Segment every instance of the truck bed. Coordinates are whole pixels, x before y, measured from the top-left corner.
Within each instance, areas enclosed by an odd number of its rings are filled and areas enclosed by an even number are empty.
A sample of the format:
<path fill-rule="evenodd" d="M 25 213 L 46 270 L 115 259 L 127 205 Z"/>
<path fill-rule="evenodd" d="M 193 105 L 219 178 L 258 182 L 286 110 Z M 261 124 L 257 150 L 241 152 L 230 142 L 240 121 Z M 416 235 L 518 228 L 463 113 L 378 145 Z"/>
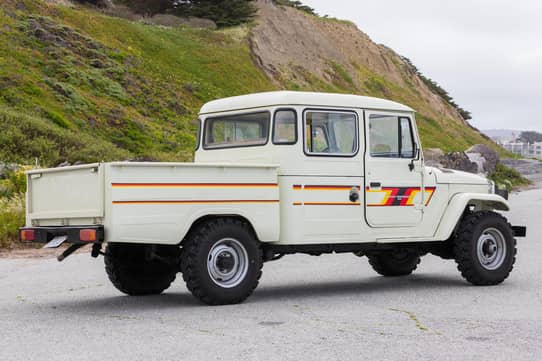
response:
<path fill-rule="evenodd" d="M 271 165 L 126 162 L 114 162 L 31 171 L 27 173 L 28 181 L 27 204 L 27 226 L 79 226 L 104 225 L 105 240 L 111 242 L 178 244 L 191 226 L 201 217 L 214 214 L 218 215 L 231 214 L 240 215 L 250 221 L 259 231 L 258 237 L 264 242 L 277 240 L 280 228 L 279 221 L 279 191 L 276 165 Z"/>

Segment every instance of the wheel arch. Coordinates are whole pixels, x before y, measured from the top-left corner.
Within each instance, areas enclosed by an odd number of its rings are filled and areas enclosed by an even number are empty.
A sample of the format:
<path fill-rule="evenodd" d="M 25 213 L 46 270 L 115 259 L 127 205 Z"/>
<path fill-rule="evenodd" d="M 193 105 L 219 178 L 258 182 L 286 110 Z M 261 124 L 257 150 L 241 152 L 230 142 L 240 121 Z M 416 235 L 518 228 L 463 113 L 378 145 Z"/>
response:
<path fill-rule="evenodd" d="M 196 230 L 200 226 L 205 223 L 212 220 L 228 218 L 229 219 L 235 219 L 247 224 L 250 230 L 254 235 L 257 241 L 261 241 L 258 233 L 250 220 L 246 217 L 242 215 L 238 214 L 207 214 L 201 216 L 193 221 L 190 226 L 183 234 L 181 240 L 181 244 L 186 238 L 186 237 Z"/>
<path fill-rule="evenodd" d="M 493 211 L 510 211 L 510 206 L 507 200 L 500 196 L 495 194 L 460 193 L 452 196 L 449 201 L 446 209 L 440 221 L 435 234 L 435 239 L 440 240 L 446 240 L 450 238 L 462 219 L 466 210 L 469 209 L 475 212 L 478 211 L 488 210 Z"/>

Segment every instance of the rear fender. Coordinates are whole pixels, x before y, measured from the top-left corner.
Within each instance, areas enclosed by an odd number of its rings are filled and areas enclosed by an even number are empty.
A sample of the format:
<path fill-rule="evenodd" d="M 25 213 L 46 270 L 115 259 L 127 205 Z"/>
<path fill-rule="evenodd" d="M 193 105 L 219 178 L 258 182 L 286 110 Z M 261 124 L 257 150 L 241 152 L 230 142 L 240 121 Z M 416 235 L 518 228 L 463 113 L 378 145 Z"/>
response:
<path fill-rule="evenodd" d="M 508 211 L 510 210 L 510 205 L 504 198 L 496 194 L 463 193 L 452 196 L 444 213 L 434 236 L 436 240 L 448 240 L 459 223 L 467 207 L 473 207 L 473 211 L 491 210 Z"/>

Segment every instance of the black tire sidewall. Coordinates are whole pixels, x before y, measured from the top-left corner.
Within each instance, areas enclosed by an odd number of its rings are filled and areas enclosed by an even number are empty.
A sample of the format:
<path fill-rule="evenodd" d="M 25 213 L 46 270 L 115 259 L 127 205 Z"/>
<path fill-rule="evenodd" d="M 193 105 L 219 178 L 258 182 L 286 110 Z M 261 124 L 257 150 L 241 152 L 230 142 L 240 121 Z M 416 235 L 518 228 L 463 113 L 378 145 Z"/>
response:
<path fill-rule="evenodd" d="M 125 293 L 131 295 L 135 295 L 158 294 L 169 287 L 174 280 L 177 272 L 175 268 L 155 261 L 151 262 L 146 261 L 144 255 L 146 245 L 116 244 L 112 243 L 107 245 L 105 259 L 107 273 L 110 279 L 116 288 Z"/>
<path fill-rule="evenodd" d="M 385 276 L 403 276 L 411 274 L 417 267 L 420 262 L 420 258 L 419 254 L 411 253 L 407 253 L 404 258 L 399 258 L 394 255 L 393 252 L 388 252 L 369 256 L 370 263 L 374 270 L 378 273 Z"/>
<path fill-rule="evenodd" d="M 242 227 L 235 223 L 225 223 L 217 227 L 214 227 L 202 237 L 198 237 L 198 243 L 196 260 L 193 260 L 194 270 L 199 282 L 200 287 L 204 293 L 219 303 L 228 303 L 243 299 L 252 292 L 260 276 L 262 261 L 259 246 L 250 232 L 246 228 Z M 229 288 L 221 287 L 213 281 L 207 267 L 207 260 L 211 249 L 217 242 L 226 238 L 236 239 L 246 250 L 248 257 L 248 269 L 245 277 L 238 286 Z"/>
<path fill-rule="evenodd" d="M 485 217 L 475 225 L 473 229 L 469 252 L 472 260 L 472 266 L 479 275 L 492 283 L 503 279 L 509 274 L 513 266 L 515 259 L 515 242 L 513 232 L 505 219 L 493 213 L 492 215 Z M 477 242 L 482 233 L 489 228 L 494 228 L 500 231 L 504 237 L 504 241 L 506 245 L 506 249 L 504 259 L 502 263 L 497 269 L 489 270 L 483 267 L 477 253 Z"/>

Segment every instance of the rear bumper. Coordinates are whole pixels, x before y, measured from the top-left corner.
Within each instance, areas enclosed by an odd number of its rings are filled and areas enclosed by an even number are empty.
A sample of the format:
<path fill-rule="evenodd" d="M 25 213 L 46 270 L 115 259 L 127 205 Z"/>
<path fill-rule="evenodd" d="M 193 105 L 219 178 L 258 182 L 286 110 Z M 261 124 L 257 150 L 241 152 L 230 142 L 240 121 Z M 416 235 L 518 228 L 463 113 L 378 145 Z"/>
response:
<path fill-rule="evenodd" d="M 44 243 L 48 243 L 54 238 L 60 236 L 68 236 L 65 242 L 74 244 L 81 243 L 102 243 L 104 240 L 104 227 L 93 225 L 91 226 L 68 226 L 46 227 L 23 227 L 19 229 L 19 237 L 22 242 Z M 96 235 L 95 240 L 91 241 L 81 239 L 81 230 L 96 230 Z M 22 232 L 27 231 L 34 231 L 34 239 L 30 241 L 22 239 Z"/>
<path fill-rule="evenodd" d="M 524 226 L 512 226 L 512 229 L 515 237 L 526 237 L 526 227 Z"/>

